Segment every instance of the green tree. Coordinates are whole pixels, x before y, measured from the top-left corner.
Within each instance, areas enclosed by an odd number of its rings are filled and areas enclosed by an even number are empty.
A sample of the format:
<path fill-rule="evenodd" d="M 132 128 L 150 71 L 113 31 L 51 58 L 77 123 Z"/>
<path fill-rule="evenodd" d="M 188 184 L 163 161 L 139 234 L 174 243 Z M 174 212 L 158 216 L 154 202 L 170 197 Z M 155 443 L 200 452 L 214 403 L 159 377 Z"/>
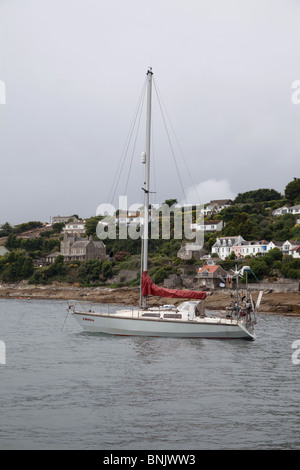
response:
<path fill-rule="evenodd" d="M 4 282 L 16 282 L 22 279 L 27 279 L 32 274 L 33 270 L 32 259 L 28 257 L 27 258 L 24 250 L 18 249 L 1 257 L 0 264 L 0 273 L 1 277 Z"/>
<path fill-rule="evenodd" d="M 178 200 L 174 198 L 173 199 L 169 199 L 165 200 L 164 204 L 167 204 L 170 208 L 173 204 L 174 205 L 178 204 Z"/>
<path fill-rule="evenodd" d="M 285 188 L 285 197 L 288 201 L 289 203 L 293 205 L 300 201 L 300 178 L 295 178 L 294 176 L 294 180 L 288 183 Z"/>
<path fill-rule="evenodd" d="M 79 267 L 78 273 L 80 278 L 85 282 L 88 283 L 98 281 L 101 273 L 101 265 L 99 261 L 97 260 L 89 259 Z"/>
<path fill-rule="evenodd" d="M 233 236 L 240 235 L 244 238 L 250 240 L 255 236 L 255 227 L 253 223 L 250 219 L 247 213 L 243 212 L 242 213 L 235 215 L 233 219 L 228 223 L 222 231 L 222 235 L 227 236 Z"/>
<path fill-rule="evenodd" d="M 239 193 L 236 198 L 235 197 L 234 203 L 259 202 L 271 201 L 281 199 L 282 195 L 277 191 L 273 189 L 263 188 L 262 189 L 254 190 L 243 193 Z"/>
<path fill-rule="evenodd" d="M 110 261 L 106 260 L 105 259 L 102 263 L 101 269 L 101 273 L 104 279 L 106 280 L 112 277 L 113 273 L 112 264 Z"/>
<path fill-rule="evenodd" d="M 96 234 L 96 230 L 98 222 L 102 219 L 103 219 L 103 216 L 94 216 L 96 217 L 92 217 L 86 220 L 85 225 L 85 231 L 87 236 L 95 236 Z"/>

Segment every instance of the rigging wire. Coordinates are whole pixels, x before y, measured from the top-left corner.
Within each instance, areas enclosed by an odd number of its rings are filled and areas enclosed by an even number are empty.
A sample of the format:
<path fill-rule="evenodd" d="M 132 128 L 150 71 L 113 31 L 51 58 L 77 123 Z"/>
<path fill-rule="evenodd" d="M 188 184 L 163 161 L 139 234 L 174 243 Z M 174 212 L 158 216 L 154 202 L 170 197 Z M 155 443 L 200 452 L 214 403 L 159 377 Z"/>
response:
<path fill-rule="evenodd" d="M 127 191 L 130 174 L 132 166 L 133 159 L 135 151 L 137 139 L 138 136 L 141 119 L 142 114 L 143 106 L 145 95 L 145 93 L 143 93 L 143 94 L 140 101 L 139 109 L 139 116 L 138 123 L 136 131 L 136 134 L 133 146 L 130 164 L 129 167 L 125 189 L 124 193 L 126 196 Z"/>
<path fill-rule="evenodd" d="M 186 197 L 182 181 L 180 175 L 179 170 L 175 156 L 175 155 L 170 137 L 167 126 L 161 103 L 160 98 L 156 84 L 157 83 L 153 80 L 154 85 L 156 92 L 159 106 L 162 116 L 165 127 L 166 132 L 170 146 L 177 173 L 181 187 L 185 200 L 186 198 Z"/>
<path fill-rule="evenodd" d="M 132 137 L 138 116 L 141 105 L 142 101 L 143 103 L 146 88 L 147 80 L 145 79 L 144 83 L 139 99 L 135 112 L 124 146 L 118 165 L 119 169 L 116 171 L 108 197 L 109 203 L 113 202 L 122 172 L 125 162 L 127 155 L 128 150 Z"/>
<path fill-rule="evenodd" d="M 164 117 L 161 104 L 162 103 L 170 125 L 174 135 L 177 144 L 179 149 L 188 174 L 192 185 L 196 195 L 198 199 L 199 205 L 200 203 L 200 198 L 198 194 L 197 189 L 195 185 L 190 171 L 185 158 L 184 154 L 180 145 L 176 134 L 170 118 L 163 100 L 160 92 L 157 87 L 156 82 L 153 77 L 153 80 L 158 100 L 161 111 L 166 129 L 169 141 L 171 146 L 173 158 L 175 162 L 175 164 L 180 181 L 186 203 L 187 203 L 187 199 L 183 187 L 179 173 L 175 157 L 171 143 L 165 120 Z"/>

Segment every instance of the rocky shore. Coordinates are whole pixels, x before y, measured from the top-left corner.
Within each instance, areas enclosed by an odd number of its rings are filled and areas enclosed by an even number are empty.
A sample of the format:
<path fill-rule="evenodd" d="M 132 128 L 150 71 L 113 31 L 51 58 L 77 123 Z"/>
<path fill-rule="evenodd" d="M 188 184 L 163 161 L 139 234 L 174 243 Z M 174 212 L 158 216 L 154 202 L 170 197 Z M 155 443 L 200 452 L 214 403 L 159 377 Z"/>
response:
<path fill-rule="evenodd" d="M 0 285 L 0 298 L 25 299 L 49 299 L 83 301 L 129 305 L 137 305 L 139 300 L 139 288 L 134 288 L 124 287 L 118 288 L 96 287 L 81 287 L 58 284 L 43 286 L 39 285 L 35 286 L 23 283 L 17 284 L 4 284 Z M 293 316 L 300 316 L 300 292 L 273 292 L 269 290 L 264 292 L 260 308 L 260 313 L 272 313 Z M 206 308 L 210 310 L 224 310 L 230 301 L 230 293 L 227 291 L 217 291 L 205 301 Z M 149 304 L 177 304 L 182 301 L 178 299 L 167 299 L 149 298 Z M 255 301 L 259 292 L 253 292 L 253 297 Z"/>

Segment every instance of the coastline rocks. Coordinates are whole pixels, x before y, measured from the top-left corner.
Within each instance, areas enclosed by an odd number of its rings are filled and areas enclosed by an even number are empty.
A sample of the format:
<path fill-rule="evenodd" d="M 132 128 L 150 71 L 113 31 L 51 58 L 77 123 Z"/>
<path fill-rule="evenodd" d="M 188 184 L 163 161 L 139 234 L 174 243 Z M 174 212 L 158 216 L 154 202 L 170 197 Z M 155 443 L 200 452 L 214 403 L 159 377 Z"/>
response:
<path fill-rule="evenodd" d="M 53 284 L 45 286 L 39 285 L 33 286 L 22 282 L 18 284 L 0 284 L 0 298 L 11 298 L 18 299 L 22 298 L 39 299 L 75 300 L 128 305 L 137 305 L 139 301 L 139 288 L 122 287 L 118 288 L 98 287 L 82 287 L 58 284 Z M 300 316 L 300 292 L 271 292 L 269 290 L 264 292 L 259 312 L 281 314 L 292 316 Z M 212 296 L 208 296 L 204 306 L 209 310 L 223 310 L 230 302 L 230 293 L 221 291 L 215 291 Z M 180 304 L 181 299 L 153 298 L 149 297 L 149 305 Z M 256 301 L 259 292 L 252 292 L 253 298 Z"/>

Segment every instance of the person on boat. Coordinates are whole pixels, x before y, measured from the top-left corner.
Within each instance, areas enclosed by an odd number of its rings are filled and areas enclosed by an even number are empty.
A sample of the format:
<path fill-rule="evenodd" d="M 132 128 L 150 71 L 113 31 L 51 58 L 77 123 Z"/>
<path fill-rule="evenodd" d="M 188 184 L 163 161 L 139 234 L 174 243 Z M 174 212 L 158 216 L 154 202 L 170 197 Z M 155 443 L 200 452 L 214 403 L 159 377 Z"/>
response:
<path fill-rule="evenodd" d="M 195 312 L 196 317 L 204 317 L 206 316 L 205 312 L 204 301 L 199 301 L 196 307 Z"/>

